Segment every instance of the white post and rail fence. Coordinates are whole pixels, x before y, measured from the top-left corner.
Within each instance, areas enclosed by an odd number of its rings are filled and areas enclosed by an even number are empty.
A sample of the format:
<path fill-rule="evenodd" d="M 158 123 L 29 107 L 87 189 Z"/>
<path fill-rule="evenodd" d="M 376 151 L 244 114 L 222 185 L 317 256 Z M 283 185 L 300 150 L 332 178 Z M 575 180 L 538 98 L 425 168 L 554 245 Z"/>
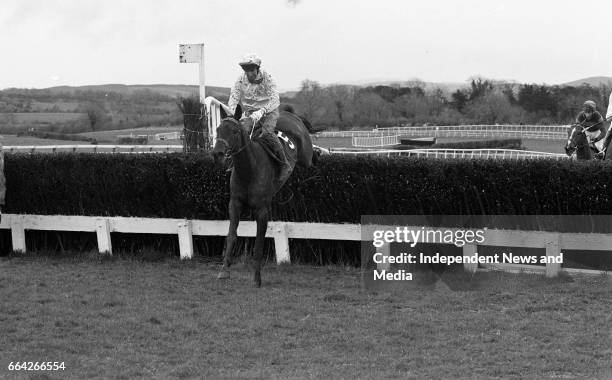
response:
<path fill-rule="evenodd" d="M 193 236 L 227 236 L 230 221 L 152 218 L 85 216 L 4 214 L 0 223 L 0 229 L 10 229 L 13 251 L 27 251 L 25 233 L 29 230 L 92 232 L 97 234 L 98 252 L 112 254 L 111 233 L 172 234 L 178 236 L 180 256 L 183 259 L 193 258 Z M 564 250 L 589 250 L 606 251 L 612 248 L 612 234 L 582 233 L 564 233 L 533 231 L 487 229 L 484 235 L 486 246 L 511 247 L 544 248 L 547 256 L 557 256 Z M 289 239 L 312 239 L 358 241 L 363 240 L 361 224 L 338 224 L 271 221 L 265 237 L 274 239 L 277 264 L 290 262 Z M 546 267 L 540 266 L 516 264 L 497 264 L 489 268 L 507 271 L 525 271 L 545 273 L 549 278 L 558 275 L 561 270 L 561 263 L 547 263 Z M 241 221 L 237 234 L 242 237 L 254 237 L 256 233 L 256 223 L 252 221 Z M 473 256 L 478 247 L 474 245 L 465 245 L 463 249 L 463 256 Z M 592 270 L 563 268 L 568 272 L 599 274 L 602 270 Z M 464 264 L 465 270 L 476 271 L 478 264 Z M 384 229 L 392 226 L 376 226 Z"/>

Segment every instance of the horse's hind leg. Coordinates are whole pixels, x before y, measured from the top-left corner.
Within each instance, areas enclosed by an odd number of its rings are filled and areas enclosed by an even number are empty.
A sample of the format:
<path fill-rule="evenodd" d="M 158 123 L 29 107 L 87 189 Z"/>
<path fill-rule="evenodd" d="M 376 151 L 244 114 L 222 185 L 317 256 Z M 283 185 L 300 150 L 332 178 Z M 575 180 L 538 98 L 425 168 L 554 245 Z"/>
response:
<path fill-rule="evenodd" d="M 223 256 L 223 266 L 217 276 L 218 279 L 226 279 L 230 277 L 229 267 L 232 265 L 232 252 L 237 239 L 237 230 L 240 219 L 242 204 L 240 201 L 232 199 L 229 203 L 230 225 L 228 234 L 225 241 L 225 246 Z"/>
<path fill-rule="evenodd" d="M 261 269 L 263 258 L 263 251 L 265 239 L 265 235 L 267 230 L 268 222 L 268 207 L 264 207 L 257 210 L 256 211 L 257 232 L 253 250 L 253 258 L 254 280 L 254 284 L 257 288 L 261 286 Z"/>

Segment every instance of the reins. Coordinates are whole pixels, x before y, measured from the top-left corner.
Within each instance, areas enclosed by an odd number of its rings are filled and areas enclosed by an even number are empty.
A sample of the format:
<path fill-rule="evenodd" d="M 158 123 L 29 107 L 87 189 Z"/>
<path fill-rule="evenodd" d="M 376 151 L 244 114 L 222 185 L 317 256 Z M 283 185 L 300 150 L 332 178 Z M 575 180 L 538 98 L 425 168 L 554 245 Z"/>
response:
<path fill-rule="evenodd" d="M 224 146 L 228 147 L 229 153 L 230 156 L 234 156 L 240 153 L 244 150 L 245 150 L 248 144 L 248 142 L 242 145 L 238 150 L 234 151 L 233 152 L 230 145 L 225 139 L 218 137 L 217 136 L 217 140 L 221 141 L 226 145 Z M 230 121 L 236 125 L 240 128 L 241 128 L 240 122 L 235 119 L 230 117 L 229 117 L 222 120 L 223 121 Z M 251 129 L 251 133 L 252 135 L 252 131 Z"/>

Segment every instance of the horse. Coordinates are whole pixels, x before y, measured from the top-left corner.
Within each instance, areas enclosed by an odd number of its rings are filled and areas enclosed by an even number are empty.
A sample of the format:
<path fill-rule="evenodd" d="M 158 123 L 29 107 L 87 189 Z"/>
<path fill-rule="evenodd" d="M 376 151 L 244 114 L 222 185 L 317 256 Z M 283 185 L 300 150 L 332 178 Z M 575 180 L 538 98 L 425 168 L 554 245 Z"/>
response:
<path fill-rule="evenodd" d="M 589 143 L 587 136 L 588 131 L 580 124 L 573 124 L 568 130 L 568 138 L 565 147 L 566 154 L 574 159 L 581 160 L 601 159 L 602 157 L 598 153 Z M 601 141 L 600 145 L 603 145 L 603 140 L 599 140 Z"/>
<path fill-rule="evenodd" d="M 230 180 L 230 190 L 229 213 L 230 224 L 223 254 L 223 265 L 217 277 L 219 279 L 229 279 L 232 261 L 231 254 L 237 238 L 237 230 L 241 214 L 246 205 L 251 208 L 257 227 L 252 260 L 254 286 L 260 287 L 264 242 L 269 219 L 270 206 L 274 196 L 281 188 L 288 177 L 281 182 L 278 181 L 278 164 L 267 152 L 265 147 L 256 139 L 250 139 L 253 123 L 250 117 L 240 120 L 241 112 L 239 107 L 234 117 L 224 117 L 217 128 L 217 137 L 212 152 L 216 164 L 222 164 L 230 155 L 234 166 Z M 311 167 L 318 157 L 314 154 L 310 134 L 313 129 L 310 123 L 304 118 L 295 114 L 292 109 L 282 109 L 275 130 L 283 132 L 278 136 L 286 143 L 285 152 L 290 158 L 291 174 L 296 164 L 303 167 Z"/>

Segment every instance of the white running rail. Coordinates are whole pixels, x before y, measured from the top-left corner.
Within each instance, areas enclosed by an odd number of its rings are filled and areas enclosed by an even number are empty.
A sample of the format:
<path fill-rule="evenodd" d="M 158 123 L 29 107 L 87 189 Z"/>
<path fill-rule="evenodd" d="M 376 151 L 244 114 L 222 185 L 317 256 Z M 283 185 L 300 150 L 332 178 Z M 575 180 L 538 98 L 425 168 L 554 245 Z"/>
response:
<path fill-rule="evenodd" d="M 352 136 L 352 145 L 355 147 L 381 147 L 395 145 L 400 144 L 399 135 L 394 135 L 390 136 L 374 136 L 370 137 Z"/>
<path fill-rule="evenodd" d="M 465 158 L 469 159 L 478 158 L 525 159 L 537 159 L 541 158 L 560 159 L 570 159 L 566 154 L 522 150 L 502 149 L 422 149 L 400 150 L 367 150 L 355 151 L 331 148 L 331 154 L 356 155 L 370 155 L 391 157 L 392 156 L 412 156 L 455 159 L 460 158 Z"/>
<path fill-rule="evenodd" d="M 461 125 L 457 126 L 435 126 L 401 127 L 377 128 L 371 131 L 319 132 L 316 137 L 375 137 L 397 135 L 408 137 L 422 136 L 435 137 L 519 137 L 537 139 L 543 139 L 562 140 L 567 139 L 567 131 L 570 126 L 564 125 L 547 126 L 537 125 Z"/>
<path fill-rule="evenodd" d="M 3 146 L 2 150 L 5 152 L 14 153 L 24 152 L 25 153 L 45 153 L 68 152 L 93 153 L 151 153 L 174 152 L 183 152 L 183 145 L 33 145 L 25 146 Z"/>
<path fill-rule="evenodd" d="M 13 251 L 27 252 L 25 230 L 96 232 L 99 253 L 112 254 L 111 233 L 173 234 L 178 236 L 181 259 L 193 258 L 193 236 L 226 236 L 229 229 L 229 221 L 123 217 L 48 215 L 3 214 L 0 223 L 0 229 L 10 229 Z M 487 229 L 484 235 L 486 246 L 546 248 L 546 256 L 557 256 L 561 250 L 600 250 L 609 251 L 612 246 L 612 234 L 582 233 L 564 233 L 533 231 Z M 265 235 L 274 239 L 277 263 L 290 262 L 290 256 L 288 239 L 313 239 L 359 241 L 364 241 L 361 224 L 304 223 L 275 221 L 271 221 Z M 561 264 L 547 263 L 545 267 L 529 265 L 509 264 L 496 264 L 493 269 L 508 271 L 530 271 L 544 273 L 550 277 L 557 276 L 562 269 Z M 238 236 L 254 237 L 256 233 L 256 221 L 242 221 L 237 229 Z M 477 252 L 477 245 L 468 244 L 463 247 L 463 256 L 469 256 Z M 569 269 L 563 268 L 568 272 L 595 274 L 602 274 L 600 270 Z M 464 264 L 465 269 L 472 272 L 478 270 L 478 264 Z M 393 226 L 376 226 L 377 229 L 390 230 Z M 406 227 L 416 230 L 423 226 Z"/>

